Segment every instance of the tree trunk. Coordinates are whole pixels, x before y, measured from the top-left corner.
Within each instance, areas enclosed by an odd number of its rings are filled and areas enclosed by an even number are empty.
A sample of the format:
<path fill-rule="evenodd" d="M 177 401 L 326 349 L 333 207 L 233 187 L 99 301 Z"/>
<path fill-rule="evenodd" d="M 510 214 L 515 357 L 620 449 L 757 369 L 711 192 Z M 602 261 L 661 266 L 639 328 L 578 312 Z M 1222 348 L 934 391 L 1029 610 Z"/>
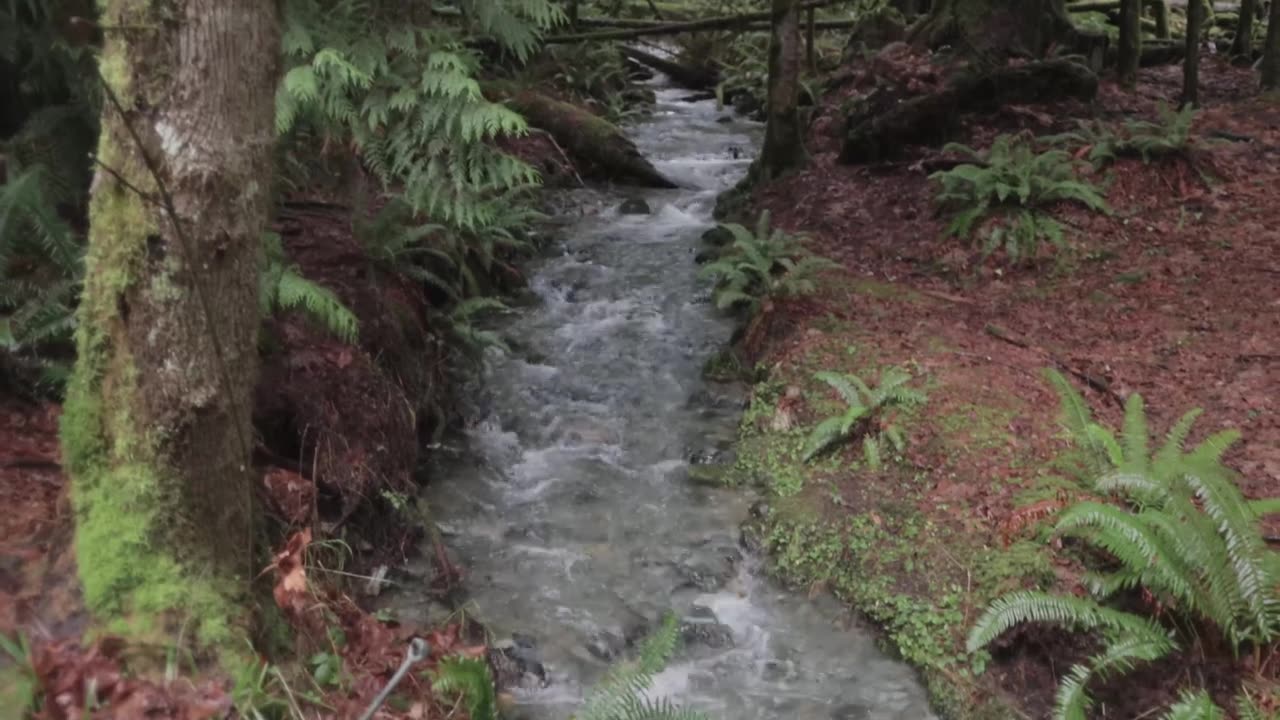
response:
<path fill-rule="evenodd" d="M 1273 0 L 1269 10 L 1267 31 L 1264 47 L 1264 53 L 1261 65 L 1261 85 L 1264 90 L 1275 90 L 1280 89 L 1280 1 Z"/>
<path fill-rule="evenodd" d="M 1118 76 L 1120 85 L 1131 90 L 1136 86 L 1141 48 L 1141 34 L 1142 0 L 1121 0 L 1120 6 Z"/>
<path fill-rule="evenodd" d="M 970 54 L 1003 56 L 1009 54 L 1039 57 L 1054 43 L 1071 47 L 1076 46 L 1078 33 L 1065 13 L 1062 0 L 937 0 L 929 14 L 912 29 L 910 39 L 913 43 L 929 47 L 952 45 Z"/>
<path fill-rule="evenodd" d="M 767 181 L 778 177 L 789 170 L 801 167 L 807 162 L 799 114 L 799 87 L 802 52 L 800 28 L 800 0 L 772 0 L 772 32 L 769 47 L 766 132 L 761 154 L 753 171 L 753 180 Z"/>
<path fill-rule="evenodd" d="M 1199 47 L 1203 29 L 1205 14 L 1205 8 L 1202 0 L 1189 0 L 1187 7 L 1187 23 L 1185 39 L 1186 47 L 1183 68 L 1183 84 L 1180 105 L 1185 106 L 1198 106 L 1198 98 Z"/>
<path fill-rule="evenodd" d="M 257 365 L 259 252 L 268 213 L 280 31 L 276 3 L 259 0 L 105 0 L 102 26 L 132 30 L 107 32 L 100 62 L 106 85 L 97 158 L 102 165 L 93 182 L 85 281 L 78 318 L 78 361 L 67 391 L 61 438 L 76 514 L 76 555 L 87 607 L 100 619 L 124 618 L 154 629 L 191 618 L 187 637 L 195 635 L 200 646 L 242 649 L 243 601 L 256 569 L 252 552 L 255 484 L 250 475 L 251 399 Z"/>
<path fill-rule="evenodd" d="M 1149 8 L 1153 11 L 1155 24 L 1155 34 L 1158 39 L 1170 39 L 1169 14 L 1168 0 L 1149 0 L 1148 4 Z"/>
<path fill-rule="evenodd" d="M 1256 0 L 1241 0 L 1239 10 L 1235 35 L 1230 51 L 1230 55 L 1252 59 L 1253 49 L 1253 30 L 1256 11 Z"/>

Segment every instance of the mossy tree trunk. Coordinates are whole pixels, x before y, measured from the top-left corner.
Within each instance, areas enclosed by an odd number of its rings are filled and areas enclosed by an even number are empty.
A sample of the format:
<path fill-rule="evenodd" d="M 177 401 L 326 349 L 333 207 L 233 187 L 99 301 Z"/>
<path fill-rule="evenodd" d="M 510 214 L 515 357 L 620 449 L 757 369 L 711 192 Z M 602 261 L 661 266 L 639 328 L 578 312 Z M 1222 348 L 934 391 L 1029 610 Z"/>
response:
<path fill-rule="evenodd" d="M 762 150 L 752 174 L 755 180 L 768 181 L 807 163 L 799 112 L 800 74 L 803 59 L 800 26 L 800 0 L 772 0 L 771 37 L 769 46 L 766 131 Z"/>
<path fill-rule="evenodd" d="M 76 515 L 76 554 L 87 606 L 103 622 L 124 622 L 138 632 L 164 631 L 166 623 L 183 622 L 202 648 L 240 648 L 243 600 L 254 572 L 251 397 L 257 367 L 258 257 L 269 208 L 275 86 L 278 78 L 280 30 L 276 3 L 262 0 L 104 0 L 101 20 L 107 31 L 100 64 L 109 90 L 103 104 L 98 170 L 92 188 L 89 241 L 77 336 L 78 360 L 68 388 L 62 423 L 62 441 Z"/>
<path fill-rule="evenodd" d="M 1051 44 L 1074 45 L 1076 32 L 1064 10 L 1063 0 L 936 0 L 928 15 L 913 27 L 910 38 L 913 43 L 931 47 L 952 45 L 968 53 L 978 55 L 1000 55 L 1013 54 L 1040 57 Z"/>
<path fill-rule="evenodd" d="M 1162 39 L 1170 39 L 1169 13 L 1168 0 L 1148 0 L 1147 4 L 1154 17 L 1156 37 Z"/>
<path fill-rule="evenodd" d="M 1181 106 L 1198 105 L 1198 87 L 1199 49 L 1206 13 L 1206 8 L 1201 0 L 1189 0 L 1186 10 L 1187 18 L 1185 41 L 1185 52 L 1183 68 L 1183 82 L 1181 98 Z"/>
<path fill-rule="evenodd" d="M 1143 0 L 1120 0 L 1118 60 L 1118 79 L 1122 87 L 1132 89 L 1136 86 L 1141 50 L 1141 24 Z"/>
<path fill-rule="evenodd" d="M 1261 65 L 1261 84 L 1264 90 L 1275 90 L 1280 89 L 1280 1 L 1273 0 L 1269 8 L 1268 23 L 1264 48 L 1264 53 Z"/>
<path fill-rule="evenodd" d="M 1239 7 L 1235 38 L 1230 51 L 1231 55 L 1252 59 L 1253 49 L 1253 31 L 1255 15 L 1257 11 L 1256 0 L 1241 0 Z"/>

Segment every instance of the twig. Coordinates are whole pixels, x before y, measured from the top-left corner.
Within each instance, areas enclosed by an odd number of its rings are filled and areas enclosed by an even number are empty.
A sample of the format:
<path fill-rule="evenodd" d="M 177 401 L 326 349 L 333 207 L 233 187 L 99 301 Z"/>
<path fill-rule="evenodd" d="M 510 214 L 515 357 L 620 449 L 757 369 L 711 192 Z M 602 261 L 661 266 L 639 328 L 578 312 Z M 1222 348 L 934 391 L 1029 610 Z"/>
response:
<path fill-rule="evenodd" d="M 540 128 L 532 128 L 531 130 L 546 136 L 553 146 L 559 153 L 562 158 L 566 163 L 577 181 L 580 187 L 585 187 L 585 183 L 577 170 L 575 165 L 564 150 L 550 133 Z"/>
<path fill-rule="evenodd" d="M 1065 371 L 1078 378 L 1093 389 L 1106 395 L 1119 406 L 1123 407 L 1124 402 L 1115 391 L 1111 389 L 1109 382 L 1103 379 L 1076 368 L 1055 354 L 1023 338 L 1017 336 L 1009 330 L 1000 326 L 988 323 L 984 328 L 985 332 L 991 336 L 1020 348 L 1029 350 L 1043 356 Z"/>

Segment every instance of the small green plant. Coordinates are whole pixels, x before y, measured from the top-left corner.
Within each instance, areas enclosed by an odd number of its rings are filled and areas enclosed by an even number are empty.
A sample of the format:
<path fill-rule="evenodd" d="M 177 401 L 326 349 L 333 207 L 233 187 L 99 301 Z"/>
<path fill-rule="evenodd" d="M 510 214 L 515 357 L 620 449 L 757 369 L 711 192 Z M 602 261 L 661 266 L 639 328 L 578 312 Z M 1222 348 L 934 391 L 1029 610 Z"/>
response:
<path fill-rule="evenodd" d="M 332 652 L 319 652 L 312 655 L 308 662 L 313 678 L 320 687 L 337 687 L 341 681 L 342 660 L 340 656 Z"/>
<path fill-rule="evenodd" d="M 1161 103 L 1158 109 L 1159 121 L 1129 120 L 1119 127 L 1098 121 L 1080 121 L 1078 131 L 1046 138 L 1050 144 L 1064 144 L 1089 148 L 1087 158 L 1097 170 L 1124 156 L 1138 156 L 1145 163 L 1171 156 L 1184 155 L 1195 146 L 1191 130 L 1198 112 L 1191 104 L 1178 111 Z"/>
<path fill-rule="evenodd" d="M 502 301 L 492 297 L 474 297 L 462 301 L 453 306 L 446 316 L 449 332 L 465 356 L 473 360 L 478 360 L 486 349 L 492 347 L 506 351 L 510 349 L 498 333 L 476 327 L 475 320 L 481 315 L 488 312 L 501 312 L 509 309 Z"/>
<path fill-rule="evenodd" d="M 1027 622 L 1049 622 L 1100 635 L 1104 646 L 1099 654 L 1072 668 L 1058 689 L 1054 718 L 1061 720 L 1084 718 L 1091 701 L 1085 688 L 1093 677 L 1130 670 L 1137 663 L 1161 658 L 1177 647 L 1171 633 L 1151 619 L 1100 604 L 1121 592 L 1141 588 L 1176 618 L 1200 619 L 1199 628 L 1218 630 L 1237 652 L 1246 644 L 1258 649 L 1280 636 L 1280 555 L 1266 548 L 1260 530 L 1259 506 L 1246 502 L 1220 458 L 1239 435 L 1231 430 L 1212 436 L 1190 451 L 1183 448 L 1199 410 L 1184 414 L 1154 454 L 1148 453 L 1149 435 L 1141 396 L 1130 396 L 1120 434 L 1095 422 L 1084 400 L 1060 372 L 1046 372 L 1062 401 L 1063 424 L 1085 456 L 1099 492 L 1117 495 L 1121 505 L 1092 501 L 1079 502 L 1060 515 L 1054 533 L 1079 539 L 1112 557 L 1115 563 L 1107 571 L 1093 571 L 1086 577 L 1092 598 L 1061 597 L 1041 592 L 1015 592 L 995 600 L 975 625 L 968 639 L 968 650 L 977 651 L 1014 626 Z M 1186 694 L 1164 718 L 1211 718 L 1224 716 L 1205 696 Z"/>
<path fill-rule="evenodd" d="M 433 691 L 438 694 L 452 694 L 461 695 L 467 706 L 468 716 L 472 720 L 497 720 L 497 703 L 494 683 L 488 664 L 482 659 L 451 656 L 442 659 L 436 669 L 432 685 Z"/>
<path fill-rule="evenodd" d="M 358 319 L 337 297 L 332 291 L 307 279 L 300 274 L 296 266 L 286 264 L 286 258 L 279 234 L 265 233 L 263 240 L 259 291 L 260 310 L 265 318 L 276 312 L 293 309 L 303 310 L 330 333 L 348 343 L 354 343 L 358 337 Z"/>
<path fill-rule="evenodd" d="M 912 378 L 910 374 L 900 368 L 892 367 L 882 371 L 878 385 L 873 388 L 855 375 L 826 372 L 815 373 L 814 378 L 834 388 L 846 405 L 844 413 L 824 419 L 810 432 L 802 458 L 807 462 L 829 448 L 857 434 L 862 433 L 864 457 L 868 466 L 875 469 L 881 466 L 881 449 L 887 441 L 898 453 L 905 448 L 905 437 L 900 427 L 885 417 L 885 413 L 893 409 L 923 404 L 928 398 L 923 392 L 907 387 Z"/>
<path fill-rule="evenodd" d="M 961 153 L 976 161 L 930 175 L 941 187 L 936 199 L 941 206 L 955 208 L 957 212 L 946 230 L 947 235 L 967 239 L 987 217 L 996 217 L 997 223 L 984 231 L 982 250 L 985 257 L 1002 248 L 1013 262 L 1036 256 L 1043 242 L 1048 242 L 1062 252 L 1067 249 L 1062 225 L 1046 213 L 1045 207 L 1058 202 L 1076 202 L 1096 211 L 1108 212 L 1105 201 L 1096 185 L 1077 179 L 1073 157 L 1061 149 L 1037 153 L 1030 142 L 1017 136 L 1000 135 L 985 153 L 954 143 L 946 146 L 943 151 Z"/>
<path fill-rule="evenodd" d="M 770 212 L 764 211 L 760 215 L 754 232 L 738 224 L 731 223 L 720 225 L 733 236 L 732 242 L 720 258 L 704 267 L 700 275 L 716 280 L 714 296 L 717 307 L 724 310 L 743 305 L 753 312 L 759 309 L 762 298 L 786 297 L 809 294 L 815 291 L 814 275 L 818 272 L 836 266 L 831 261 L 807 253 L 798 243 L 796 238 L 776 229 L 770 229 Z"/>
<path fill-rule="evenodd" d="M 654 701 L 644 696 L 655 675 L 663 670 L 675 650 L 680 636 L 679 624 L 675 615 L 668 615 L 656 632 L 642 643 L 635 660 L 614 667 L 591 692 L 574 718 L 578 720 L 704 720 L 704 715 L 675 707 L 668 700 Z"/>
<path fill-rule="evenodd" d="M 35 714 L 39 707 L 39 682 L 34 666 L 30 648 L 25 638 L 20 635 L 12 639 L 0 633 L 0 651 L 8 657 L 7 668 L 0 672 L 0 703 L 16 711 L 18 716 L 25 717 L 25 713 Z"/>

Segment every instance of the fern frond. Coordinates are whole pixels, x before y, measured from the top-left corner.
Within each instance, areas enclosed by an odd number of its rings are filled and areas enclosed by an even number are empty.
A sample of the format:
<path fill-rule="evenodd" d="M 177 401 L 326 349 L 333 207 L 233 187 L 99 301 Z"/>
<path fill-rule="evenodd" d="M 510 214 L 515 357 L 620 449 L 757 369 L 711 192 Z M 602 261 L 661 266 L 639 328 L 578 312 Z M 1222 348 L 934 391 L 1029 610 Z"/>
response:
<path fill-rule="evenodd" d="M 357 342 L 359 321 L 355 316 L 337 297 L 332 291 L 306 279 L 291 269 L 285 269 L 278 277 L 275 293 L 275 306 L 282 310 L 295 309 L 302 309 L 334 335 L 346 342 L 353 343 Z"/>
<path fill-rule="evenodd" d="M 1084 399 L 1065 376 L 1055 369 L 1045 368 L 1044 375 L 1059 397 L 1060 405 L 1060 422 L 1071 438 L 1085 454 L 1089 468 L 1096 478 L 1109 470 L 1109 452 L 1091 435 L 1088 428 L 1094 424 L 1092 413 Z"/>
<path fill-rule="evenodd" d="M 470 720 L 497 720 L 497 707 L 495 687 L 488 664 L 482 659 L 451 656 L 441 659 L 435 671 L 432 684 L 433 690 L 439 693 L 457 693 L 465 700 Z"/>
<path fill-rule="evenodd" d="M 971 631 L 966 644 L 970 653 L 984 647 L 1008 630 L 1023 622 L 1037 622 L 1059 624 L 1078 630 L 1098 630 L 1117 636 L 1131 636 L 1157 643 L 1161 637 L 1167 640 L 1167 633 L 1152 621 L 1142 617 L 1104 607 L 1091 600 L 1032 591 L 1018 591 L 1001 597 L 992 602 Z"/>
<path fill-rule="evenodd" d="M 1148 467 L 1149 453 L 1148 449 L 1149 437 L 1145 409 L 1142 396 L 1134 392 L 1126 399 L 1124 421 L 1122 435 L 1124 443 L 1123 461 L 1117 468 L 1123 472 L 1134 473 L 1144 473 Z"/>
<path fill-rule="evenodd" d="M 1169 708 L 1167 712 L 1161 716 L 1161 720 L 1226 720 L 1226 714 L 1220 707 L 1215 704 L 1209 694 L 1203 690 L 1195 692 L 1183 690 L 1177 702 Z"/>

